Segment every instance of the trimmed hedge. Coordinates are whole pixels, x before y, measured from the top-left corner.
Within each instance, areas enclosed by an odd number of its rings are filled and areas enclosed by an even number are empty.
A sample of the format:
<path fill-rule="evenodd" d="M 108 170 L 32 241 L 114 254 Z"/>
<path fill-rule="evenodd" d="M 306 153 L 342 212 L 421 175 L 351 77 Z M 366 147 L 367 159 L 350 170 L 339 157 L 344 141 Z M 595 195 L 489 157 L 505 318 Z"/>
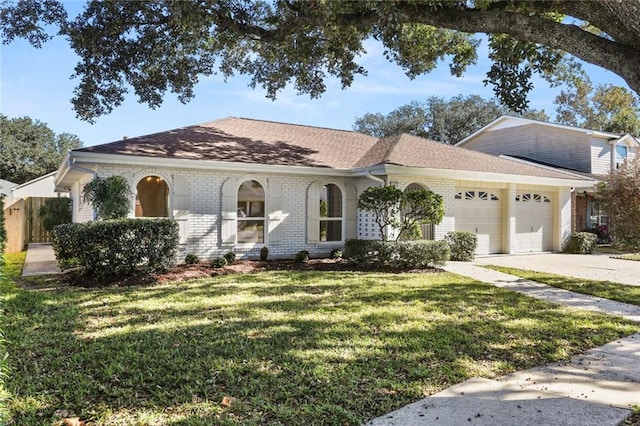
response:
<path fill-rule="evenodd" d="M 164 271 L 175 264 L 179 239 L 177 223 L 171 219 L 117 219 L 113 220 L 58 225 L 53 231 L 53 247 L 59 264 L 64 269 L 77 263 L 83 274 L 99 278 L 130 276 L 139 273 L 150 273 Z"/>
<path fill-rule="evenodd" d="M 459 231 L 452 232 L 448 232 L 445 236 L 445 240 L 449 245 L 451 252 L 451 256 L 450 260 L 455 261 L 472 261 L 474 258 L 474 254 L 477 247 L 477 235 L 471 232 Z"/>
<path fill-rule="evenodd" d="M 395 268 L 418 268 L 438 266 L 444 265 L 450 256 L 450 250 L 448 244 L 444 241 L 421 240 L 413 241 L 396 241 L 362 240 L 353 239 L 346 241 L 344 257 L 357 263 L 368 265 L 375 263 L 385 266 Z"/>
<path fill-rule="evenodd" d="M 578 254 L 591 254 L 595 253 L 597 247 L 598 235 L 594 233 L 588 232 L 576 232 L 571 235 L 569 240 L 565 248 L 565 252 L 569 253 Z"/>
<path fill-rule="evenodd" d="M 306 250 L 302 250 L 298 252 L 297 252 L 294 258 L 295 263 L 305 263 L 309 261 L 309 252 Z"/>
<path fill-rule="evenodd" d="M 212 259 L 210 263 L 211 267 L 216 269 L 221 268 L 227 265 L 228 263 L 227 259 L 224 257 L 217 257 L 213 259 Z"/>

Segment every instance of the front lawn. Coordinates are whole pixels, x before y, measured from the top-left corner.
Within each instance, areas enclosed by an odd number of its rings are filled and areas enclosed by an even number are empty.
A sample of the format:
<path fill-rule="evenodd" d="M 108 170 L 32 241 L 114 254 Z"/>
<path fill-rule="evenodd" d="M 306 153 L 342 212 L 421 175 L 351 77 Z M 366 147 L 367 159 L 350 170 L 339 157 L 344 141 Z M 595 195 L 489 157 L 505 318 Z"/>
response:
<path fill-rule="evenodd" d="M 625 285 L 606 281 L 590 280 L 582 278 L 569 277 L 555 274 L 506 267 L 493 265 L 483 265 L 484 267 L 508 274 L 550 285 L 555 287 L 580 293 L 599 297 L 640 306 L 640 286 Z"/>
<path fill-rule="evenodd" d="M 398 274 L 350 272 L 275 271 L 133 287 L 90 289 L 71 288 L 46 280 L 30 284 L 31 290 L 18 289 L 7 277 L 0 282 L 0 298 L 6 313 L 3 326 L 9 345 L 10 378 L 8 382 L 10 422 L 16 425 L 60 424 L 65 417 L 78 417 L 95 425 L 328 424 L 358 424 L 474 376 L 492 377 L 558 360 L 638 331 L 638 325 L 614 317 L 567 309 L 448 273 Z"/>

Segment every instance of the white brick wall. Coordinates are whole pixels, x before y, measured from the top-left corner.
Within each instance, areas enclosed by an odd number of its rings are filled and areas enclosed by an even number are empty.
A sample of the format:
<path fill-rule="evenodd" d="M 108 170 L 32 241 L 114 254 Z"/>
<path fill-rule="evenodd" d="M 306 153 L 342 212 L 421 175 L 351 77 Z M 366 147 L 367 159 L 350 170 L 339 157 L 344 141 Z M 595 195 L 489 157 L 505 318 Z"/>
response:
<path fill-rule="evenodd" d="M 204 260 L 223 255 L 231 249 L 222 245 L 221 233 L 222 187 L 227 180 L 233 178 L 243 181 L 247 179 L 257 179 L 265 184 L 267 211 L 269 211 L 269 187 L 278 186 L 281 193 L 281 206 L 283 219 L 278 228 L 282 236 L 276 241 L 265 240 L 271 257 L 293 257 L 299 250 L 308 250 L 312 256 L 326 255 L 334 248 L 343 248 L 343 242 L 307 244 L 307 190 L 314 182 L 322 184 L 335 183 L 344 188 L 345 183 L 355 185 L 359 196 L 366 188 L 380 184 L 374 180 L 365 178 L 339 178 L 333 179 L 321 176 L 231 173 L 227 172 L 184 169 L 143 168 L 131 166 L 103 166 L 96 172 L 101 176 L 121 175 L 127 178 L 132 188 L 145 176 L 156 175 L 165 178 L 172 194 L 172 182 L 182 177 L 188 184 L 189 191 L 186 238 L 180 246 L 179 259 L 183 259 L 187 253 L 193 253 Z M 388 177 L 389 182 L 404 190 L 409 184 L 418 183 L 443 196 L 445 212 L 442 222 L 434 227 L 436 240 L 442 240 L 446 233 L 455 230 L 455 194 L 463 187 L 491 187 L 502 191 L 503 198 L 513 199 L 517 185 L 495 184 L 398 175 Z M 564 242 L 569 237 L 571 221 L 570 190 L 564 189 L 557 196 L 558 208 L 556 217 L 558 218 L 554 249 L 559 250 L 556 246 Z M 369 213 L 358 210 L 357 239 L 379 239 L 378 227 Z M 512 252 L 515 206 L 504 206 L 503 251 Z M 72 187 L 72 198 L 74 202 L 74 220 L 79 222 L 93 219 L 93 213 L 90 206 L 78 204 L 81 185 Z M 230 247 L 239 257 L 258 257 L 262 244 L 239 246 Z M 132 195 L 131 204 L 131 216 L 136 195 Z M 556 187 L 546 189 L 556 191 Z"/>

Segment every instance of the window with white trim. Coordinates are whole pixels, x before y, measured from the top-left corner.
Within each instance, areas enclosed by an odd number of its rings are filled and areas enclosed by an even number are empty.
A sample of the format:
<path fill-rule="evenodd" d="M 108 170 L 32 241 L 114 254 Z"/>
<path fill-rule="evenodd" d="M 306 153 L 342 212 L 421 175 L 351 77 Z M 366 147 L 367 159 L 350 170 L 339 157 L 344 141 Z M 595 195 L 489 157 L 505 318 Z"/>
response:
<path fill-rule="evenodd" d="M 135 217 L 169 217 L 169 189 L 167 184 L 163 178 L 153 175 L 145 177 L 139 181 L 136 187 Z"/>
<path fill-rule="evenodd" d="M 319 212 L 320 240 L 322 242 L 342 241 L 343 237 L 343 196 L 342 192 L 338 186 L 334 184 L 327 184 L 322 187 L 320 195 Z"/>
<path fill-rule="evenodd" d="M 238 190 L 237 201 L 237 243 L 242 244 L 254 243 L 263 244 L 265 233 L 265 192 L 263 187 L 257 180 L 247 180 L 241 184 Z"/>
<path fill-rule="evenodd" d="M 620 166 L 625 160 L 628 156 L 628 152 L 629 150 L 627 146 L 623 145 L 616 145 L 616 168 L 619 168 Z"/>

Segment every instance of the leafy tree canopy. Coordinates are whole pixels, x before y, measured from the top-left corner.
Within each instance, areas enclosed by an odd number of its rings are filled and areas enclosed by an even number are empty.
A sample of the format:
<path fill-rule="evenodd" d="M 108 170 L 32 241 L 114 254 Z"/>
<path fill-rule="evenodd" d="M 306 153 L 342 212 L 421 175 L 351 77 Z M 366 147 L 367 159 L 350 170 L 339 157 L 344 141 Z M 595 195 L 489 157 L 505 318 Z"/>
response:
<path fill-rule="evenodd" d="M 0 32 L 6 44 L 17 37 L 26 38 L 37 48 L 50 37 L 46 29 L 57 26 L 80 58 L 74 75 L 79 81 L 72 101 L 79 118 L 91 121 L 121 104 L 131 88 L 141 102 L 157 108 L 167 92 L 174 92 L 180 101 L 187 102 L 194 96 L 194 86 L 200 77 L 219 72 L 227 78 L 239 73 L 249 75 L 253 86 L 262 86 L 271 98 L 291 82 L 299 92 L 315 97 L 324 93 L 327 76 L 337 77 L 344 88 L 351 85 L 355 76 L 367 72 L 357 61 L 365 40 L 374 39 L 384 44 L 386 57 L 401 66 L 410 78 L 432 71 L 439 61 L 448 59 L 452 75 L 461 76 L 477 59 L 479 41 L 473 34 L 486 33 L 489 40 L 488 56 L 492 63 L 485 82 L 492 85 L 499 101 L 516 111 L 526 110 L 532 77 L 537 74 L 554 82 L 564 54 L 605 68 L 621 76 L 636 93 L 640 93 L 640 10 L 634 1 L 604 0 L 597 1 L 545 0 L 535 2 L 475 0 L 442 1 L 438 0 L 358 1 L 329 0 L 319 1 L 274 0 L 156 1 L 89 1 L 79 16 L 69 19 L 62 3 L 56 0 L 13 0 L 0 3 Z"/>
<path fill-rule="evenodd" d="M 557 112 L 556 121 L 559 123 L 588 129 L 605 131 L 615 133 L 629 133 L 635 136 L 640 136 L 640 104 L 635 96 L 626 88 L 610 85 L 599 85 L 594 88 L 589 78 L 577 80 L 570 89 L 564 90 L 556 97 Z"/>
<path fill-rule="evenodd" d="M 401 106 L 386 115 L 378 113 L 369 113 L 356 119 L 353 128 L 357 131 L 381 138 L 402 133 L 407 133 L 454 145 L 465 137 L 501 116 L 506 114 L 519 115 L 534 119 L 546 121 L 549 117 L 543 111 L 531 110 L 525 111 L 521 114 L 516 113 L 503 106 L 498 105 L 495 101 L 485 99 L 476 95 L 464 96 L 460 94 L 448 100 L 434 96 L 430 97 L 423 103 L 414 101 L 409 104 Z"/>
<path fill-rule="evenodd" d="M 81 147 L 82 143 L 76 135 L 68 133 L 55 134 L 46 124 L 28 117 L 10 118 L 0 114 L 0 177 L 19 184 L 51 172 L 57 170 L 67 151 Z"/>

